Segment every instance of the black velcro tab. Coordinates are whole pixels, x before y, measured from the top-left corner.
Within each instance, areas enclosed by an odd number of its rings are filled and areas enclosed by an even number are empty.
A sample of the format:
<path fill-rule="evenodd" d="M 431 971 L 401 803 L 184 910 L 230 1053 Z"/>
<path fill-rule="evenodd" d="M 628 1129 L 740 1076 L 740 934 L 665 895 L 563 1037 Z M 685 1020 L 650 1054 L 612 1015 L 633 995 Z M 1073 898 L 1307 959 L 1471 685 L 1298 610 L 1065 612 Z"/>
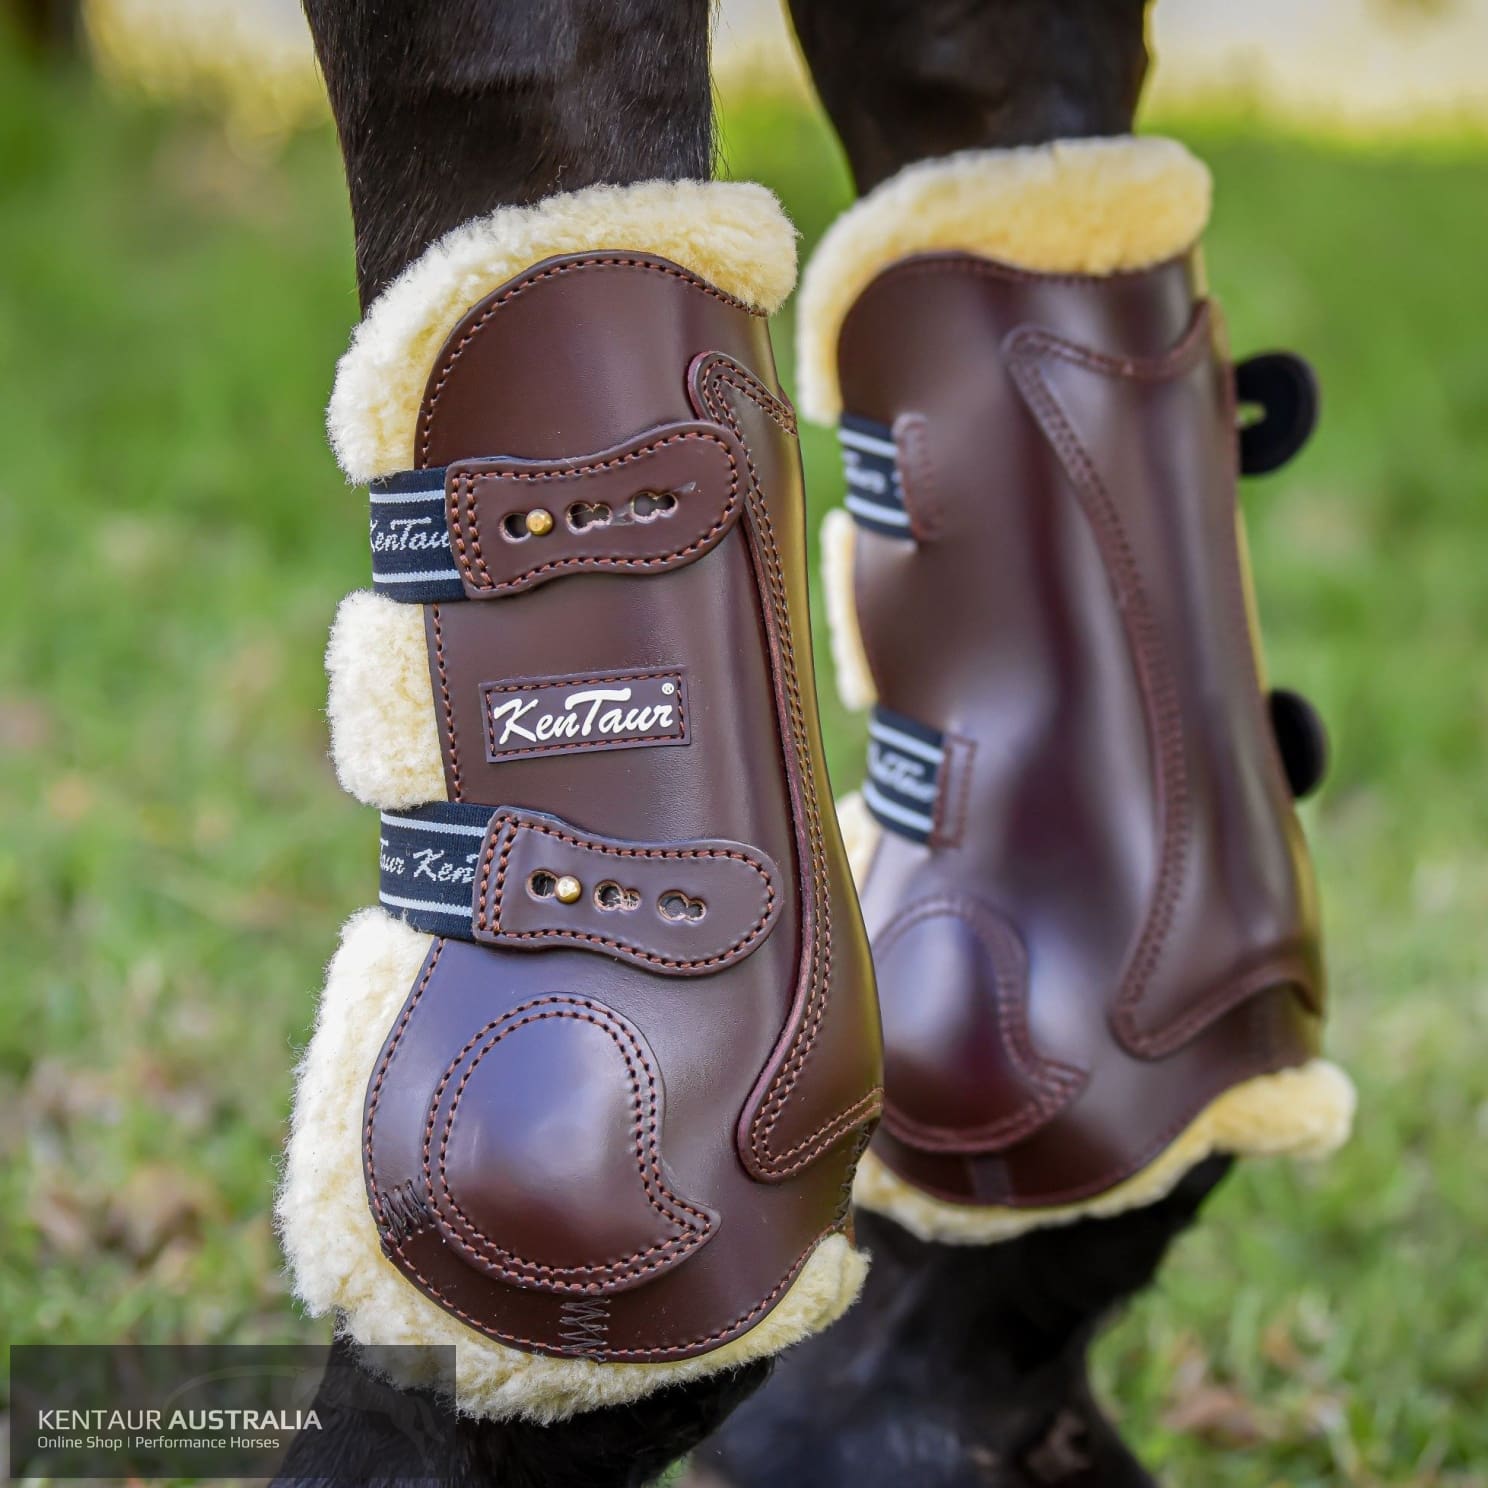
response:
<path fill-rule="evenodd" d="M 402 472 L 372 482 L 369 489 L 370 527 L 374 590 L 401 602 L 420 603 L 465 598 L 461 576 L 452 556 L 446 505 L 444 468 Z"/>
<path fill-rule="evenodd" d="M 1303 799 L 1316 789 L 1326 774 L 1329 753 L 1326 727 L 1313 705 L 1302 695 L 1286 689 L 1274 689 L 1269 693 L 1268 704 L 1272 727 L 1289 787 L 1294 798 Z"/>
<path fill-rule="evenodd" d="M 917 842 L 927 842 L 935 829 L 937 804 L 946 757 L 944 737 L 939 731 L 881 707 L 875 707 L 870 715 L 867 777 L 863 789 L 863 798 L 871 813 L 883 826 Z"/>
<path fill-rule="evenodd" d="M 847 487 L 845 508 L 862 527 L 887 536 L 912 540 L 911 521 L 905 506 L 899 469 L 897 445 L 891 428 L 854 415 L 842 415 L 838 430 Z"/>
<path fill-rule="evenodd" d="M 1272 352 L 1252 356 L 1234 367 L 1237 402 L 1261 409 L 1261 418 L 1242 427 L 1239 432 L 1241 472 L 1247 476 L 1265 474 L 1284 466 L 1304 447 L 1318 422 L 1319 392 L 1315 375 L 1308 362 L 1292 353 Z"/>

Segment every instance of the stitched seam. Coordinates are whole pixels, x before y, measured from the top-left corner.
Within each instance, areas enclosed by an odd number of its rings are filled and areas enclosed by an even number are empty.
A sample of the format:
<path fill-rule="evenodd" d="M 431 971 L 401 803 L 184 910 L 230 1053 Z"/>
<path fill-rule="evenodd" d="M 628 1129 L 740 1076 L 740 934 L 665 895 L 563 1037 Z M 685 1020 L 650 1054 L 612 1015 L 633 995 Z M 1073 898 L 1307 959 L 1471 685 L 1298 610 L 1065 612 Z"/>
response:
<path fill-rule="evenodd" d="M 763 313 L 716 288 L 682 268 L 621 255 L 594 254 L 545 269 L 499 293 L 447 354 L 437 382 L 428 392 L 420 416 L 420 459 L 426 461 L 429 455 L 433 417 L 444 388 L 457 362 L 473 339 L 502 307 L 540 282 L 582 269 L 601 267 L 619 267 L 636 268 L 680 280 L 710 297 L 759 319 Z"/>
<path fill-rule="evenodd" d="M 431 979 L 445 943 L 443 937 L 435 940 L 426 958 L 422 974 L 404 1008 L 378 1068 L 369 1099 L 364 1125 L 363 1149 L 366 1175 L 373 1197 L 373 1205 L 380 1228 L 386 1224 L 386 1215 L 381 1193 L 375 1180 L 373 1156 L 373 1128 L 387 1071 L 415 1010 Z"/>
<path fill-rule="evenodd" d="M 1115 270 L 1105 274 L 1051 273 L 1021 269 L 994 259 L 977 256 L 927 252 L 902 259 L 876 276 L 865 288 L 843 318 L 838 335 L 839 346 L 849 326 L 868 306 L 876 290 L 899 279 L 941 274 L 990 279 L 1010 284 L 1045 284 L 1097 289 L 1112 281 L 1134 280 L 1169 269 L 1188 260 L 1190 253 L 1181 253 L 1142 268 Z"/>
<path fill-rule="evenodd" d="M 724 1342 L 772 1307 L 776 1300 L 793 1282 L 812 1253 L 825 1239 L 841 1230 L 840 1221 L 820 1231 L 800 1254 L 783 1279 L 757 1304 L 711 1333 L 659 1348 L 609 1348 L 586 1355 L 600 1362 L 633 1359 L 645 1362 L 655 1362 L 675 1357 L 705 1345 Z M 522 1348 L 555 1352 L 551 1342 L 503 1332 L 477 1318 L 447 1299 L 442 1291 L 413 1264 L 399 1243 L 393 1249 L 404 1269 L 426 1292 L 460 1320 L 488 1337 Z"/>
<path fill-rule="evenodd" d="M 618 739 L 595 739 L 545 744 L 525 745 L 518 749 L 501 750 L 498 758 L 505 759 L 555 752 L 574 753 L 586 750 L 623 748 L 639 744 L 678 741 L 686 737 L 687 719 L 683 692 L 679 690 L 674 705 L 679 723 L 675 732 L 662 734 L 628 735 Z M 639 681 L 673 678 L 680 683 L 683 675 L 677 671 L 653 670 L 583 678 L 548 679 L 531 683 L 481 684 L 483 698 L 495 693 L 522 693 L 547 689 L 580 687 L 612 682 Z M 487 706 L 484 710 L 483 726 L 488 753 L 495 753 L 500 747 L 495 742 L 490 710 Z"/>
<path fill-rule="evenodd" d="M 559 996 L 535 999 L 494 1020 L 469 1040 L 449 1066 L 432 1099 L 423 1145 L 423 1168 L 427 1190 L 434 1192 L 430 1166 L 430 1148 L 439 1105 L 454 1073 L 480 1040 L 499 1026 L 500 1030 L 466 1067 L 452 1098 L 440 1141 L 438 1197 L 454 1212 L 461 1228 L 478 1243 L 476 1247 L 456 1239 L 457 1247 L 486 1262 L 503 1279 L 515 1281 L 550 1278 L 555 1289 L 602 1292 L 602 1284 L 567 1279 L 603 1275 L 612 1280 L 636 1277 L 663 1268 L 701 1243 L 712 1228 L 712 1219 L 671 1191 L 664 1181 L 658 1159 L 657 1079 L 637 1039 L 604 1009 L 586 1000 Z M 669 1224 L 687 1225 L 672 1209 L 680 1209 L 701 1226 L 612 1261 L 571 1267 L 556 1267 L 532 1261 L 500 1246 L 467 1217 L 454 1197 L 447 1179 L 447 1151 L 460 1099 L 481 1061 L 507 1036 L 525 1026 L 556 1017 L 588 1022 L 611 1037 L 627 1066 L 635 1113 L 635 1157 L 648 1205 Z M 647 1108 L 643 1115 L 637 1061 L 645 1072 L 648 1089 Z M 624 1032 L 635 1058 L 626 1050 L 617 1029 Z M 662 1260 L 639 1265 L 634 1264 L 660 1253 Z M 480 1246 L 494 1255 L 497 1264 L 480 1252 Z"/>
<path fill-rule="evenodd" d="M 611 1348 L 591 1356 L 603 1360 L 632 1359 L 654 1361 L 675 1357 L 705 1345 L 721 1343 L 769 1310 L 795 1279 L 808 1258 L 821 1242 L 841 1229 L 840 1219 L 819 1232 L 805 1247 L 780 1282 L 759 1302 L 713 1332 L 661 1348 Z M 500 1331 L 447 1299 L 443 1291 L 415 1265 L 406 1252 L 404 1242 L 395 1242 L 390 1249 L 406 1273 L 429 1295 L 460 1320 L 485 1336 L 520 1347 L 541 1350 L 553 1348 L 551 1342 Z M 404 1013 L 378 1074 L 377 1092 L 410 1018 L 415 1005 L 427 986 L 445 939 L 437 938 L 419 987 Z M 375 1113 L 369 1110 L 366 1141 L 367 1171 L 371 1175 L 371 1116 Z"/>
<path fill-rule="evenodd" d="M 1177 773 L 1159 781 L 1159 788 L 1169 787 L 1182 823 L 1172 882 L 1164 886 L 1161 878 L 1157 902 L 1119 993 L 1112 1018 L 1122 1039 L 1138 1054 L 1156 1057 L 1168 1053 L 1243 997 L 1244 980 L 1222 982 L 1180 1016 L 1156 1031 L 1145 1031 L 1137 1024 L 1137 1007 L 1155 970 L 1174 915 L 1187 862 L 1188 802 L 1186 761 L 1183 756 L 1181 709 L 1162 643 L 1140 587 L 1135 562 L 1120 530 L 1119 518 L 1097 471 L 1064 417 L 1036 365 L 1026 365 L 1046 401 L 1045 409 L 1069 439 L 1068 455 L 1109 510 L 1120 549 L 1131 570 L 1131 585 L 1150 633 L 1150 643 L 1165 675 L 1152 680 L 1154 689 L 1171 688 L 1169 726 L 1175 733 L 1173 739 L 1160 739 L 1159 754 L 1164 772 L 1172 768 L 1169 761 L 1176 757 Z M 1024 344 L 1081 368 L 1138 381 L 1157 382 L 1191 369 L 1205 350 L 1211 315 L 1207 300 L 1198 305 L 1187 333 L 1171 350 L 1158 358 L 1122 358 L 1089 351 L 1039 331 L 1018 331 L 1009 339 L 1019 351 Z M 1023 366 L 1015 360 L 1013 372 L 1021 387 Z"/>
<path fill-rule="evenodd" d="M 458 746 L 444 652 L 439 603 L 434 603 L 429 606 L 431 614 L 435 643 L 436 665 L 441 696 L 446 736 L 448 740 L 450 759 L 450 772 L 454 800 L 459 801 L 463 799 L 458 756 Z"/>
<path fill-rule="evenodd" d="M 932 828 L 929 838 L 930 845 L 939 848 L 956 848 L 961 843 L 969 807 L 969 778 L 977 747 L 976 740 L 953 734 L 946 734 L 942 782 L 938 791 L 932 815 Z"/>
<path fill-rule="evenodd" d="M 722 849 L 668 849 L 620 847 L 588 840 L 541 823 L 497 815 L 489 829 L 482 858 L 476 927 L 508 940 L 559 939 L 603 946 L 651 963 L 686 970 L 702 970 L 739 959 L 745 950 L 766 931 L 774 917 L 777 897 L 774 882 L 765 868 L 746 854 Z M 500 928 L 501 907 L 510 855 L 522 831 L 553 837 L 568 845 L 622 859 L 656 859 L 686 861 L 716 859 L 740 862 L 755 871 L 765 884 L 765 906 L 756 922 L 724 951 L 705 958 L 679 959 L 648 951 L 634 944 L 578 930 L 511 931 Z M 489 878 L 498 839 L 503 843 L 494 883 Z"/>
<path fill-rule="evenodd" d="M 1125 629 L 1136 658 L 1139 683 L 1157 753 L 1157 793 L 1161 818 L 1161 859 L 1155 893 L 1136 949 L 1128 965 L 1112 1016 L 1124 1040 L 1139 1053 L 1155 1051 L 1155 1039 L 1136 1026 L 1135 1011 L 1154 973 L 1174 917 L 1187 865 L 1189 799 L 1180 702 L 1163 643 L 1119 516 L 1099 474 L 1054 397 L 1034 356 L 1046 353 L 1092 370 L 1155 380 L 1163 368 L 1178 366 L 1198 343 L 1196 333 L 1208 322 L 1202 306 L 1187 337 L 1163 360 L 1143 364 L 1085 353 L 1041 332 L 1015 332 L 1010 339 L 1010 370 L 1065 466 L 1109 569 Z"/>
<path fill-rule="evenodd" d="M 1041 1056 L 1033 1045 L 1027 1021 L 1027 958 L 1016 938 L 994 910 L 969 897 L 945 894 L 923 900 L 889 923 L 874 950 L 883 955 L 915 925 L 948 912 L 985 934 L 993 959 L 999 1027 L 1006 1036 L 1004 1044 L 1016 1072 L 1032 1089 L 1032 1106 L 981 1126 L 960 1130 L 934 1127 L 900 1115 L 890 1102 L 884 1125 L 929 1150 L 954 1150 L 948 1142 L 966 1143 L 980 1141 L 1001 1146 L 1011 1145 L 1038 1128 L 1061 1109 L 1087 1081 L 1086 1072 L 1070 1064 Z M 1016 972 L 1010 972 L 1004 961 L 1010 956 L 1017 962 Z M 953 1138 L 936 1134 L 953 1131 Z"/>
<path fill-rule="evenodd" d="M 1211 988 L 1199 1003 L 1163 1029 L 1161 1035 L 1152 1039 L 1153 1051 L 1159 1054 L 1171 1051 L 1232 1007 L 1265 990 L 1293 981 L 1306 988 L 1307 965 L 1303 955 L 1293 944 L 1272 950 L 1260 964 L 1223 980 Z"/>
<path fill-rule="evenodd" d="M 765 1171 L 784 1177 L 805 1167 L 869 1109 L 876 1108 L 881 1092 L 875 1090 L 823 1123 L 818 1129 L 777 1156 L 770 1151 L 772 1132 L 815 1044 L 830 993 L 831 955 L 831 909 L 814 770 L 804 720 L 780 560 L 768 509 L 760 490 L 757 471 L 736 416 L 724 398 L 716 397 L 716 383 L 723 382 L 735 388 L 787 432 L 794 432 L 794 421 L 776 411 L 779 403 L 743 369 L 721 358 L 709 365 L 698 386 L 715 417 L 725 418 L 739 439 L 750 471 L 749 507 L 753 530 L 759 533 L 776 624 L 793 751 L 804 776 L 804 799 L 812 890 L 821 920 L 821 934 L 812 938 L 807 1015 L 793 1032 L 786 1062 L 777 1069 L 751 1122 L 750 1147 L 756 1163 Z M 802 1154 L 793 1164 L 787 1160 Z"/>
<path fill-rule="evenodd" d="M 445 503 L 455 546 L 456 563 L 464 575 L 473 565 L 481 582 L 470 581 L 474 589 L 497 594 L 526 587 L 537 577 L 575 567 L 600 570 L 672 567 L 712 545 L 729 525 L 738 506 L 738 469 L 736 457 L 723 440 L 699 430 L 684 434 L 671 435 L 618 458 L 578 467 L 570 471 L 527 473 L 511 472 L 459 473 Z M 618 466 L 672 444 L 692 440 L 714 445 L 722 450 L 730 466 L 729 495 L 719 516 L 701 536 L 677 549 L 653 557 L 625 557 L 618 555 L 574 556 L 538 564 L 507 579 L 495 580 L 481 552 L 475 487 L 481 482 L 563 480 Z M 469 525 L 471 554 L 466 556 L 465 526 Z"/>
<path fill-rule="evenodd" d="M 1141 1172 L 1180 1135 L 1217 1096 L 1253 1077 L 1299 1066 L 1289 1062 L 1279 1051 L 1272 1049 L 1262 1056 L 1253 1050 L 1251 1058 L 1243 1061 L 1222 1080 L 1218 1091 L 1208 1089 L 1194 1097 L 1191 1103 L 1161 1131 L 1141 1153 L 1092 1179 L 1063 1189 L 1039 1194 L 1036 1204 L 1011 1205 L 1021 1212 L 1029 1212 L 1061 1203 L 1075 1201 L 1101 1193 L 1115 1184 Z M 938 1192 L 948 1201 L 963 1207 L 967 1201 L 945 1191 Z M 913 1185 L 934 1196 L 938 1191 L 917 1183 Z"/>
<path fill-rule="evenodd" d="M 900 463 L 900 482 L 905 505 L 911 520 L 911 533 L 917 543 L 932 540 L 939 535 L 942 517 L 925 418 L 920 414 L 903 415 L 896 423 L 895 440 L 904 457 Z"/>

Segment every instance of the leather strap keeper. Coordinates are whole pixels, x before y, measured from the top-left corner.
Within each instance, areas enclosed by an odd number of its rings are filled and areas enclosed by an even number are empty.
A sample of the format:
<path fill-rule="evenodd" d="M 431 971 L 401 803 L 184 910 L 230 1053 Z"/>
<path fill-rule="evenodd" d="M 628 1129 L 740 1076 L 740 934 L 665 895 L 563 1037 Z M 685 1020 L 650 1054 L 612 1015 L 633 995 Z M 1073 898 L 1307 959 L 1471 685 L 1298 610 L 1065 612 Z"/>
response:
<path fill-rule="evenodd" d="M 556 461 L 495 457 L 464 459 L 436 469 L 401 473 L 372 484 L 370 529 L 375 589 L 403 602 L 490 598 L 522 591 L 566 575 L 587 572 L 663 572 L 694 560 L 713 548 L 739 517 L 747 472 L 743 450 L 733 432 L 718 424 L 693 421 L 663 425 L 589 457 Z"/>
<path fill-rule="evenodd" d="M 382 904 L 426 932 L 530 951 L 561 943 L 627 961 L 663 975 L 702 976 L 740 961 L 770 934 L 779 918 L 784 888 L 779 869 L 767 856 L 738 843 L 718 841 L 644 845 L 588 834 L 555 817 L 511 807 L 491 808 L 453 801 L 382 816 L 380 848 Z"/>

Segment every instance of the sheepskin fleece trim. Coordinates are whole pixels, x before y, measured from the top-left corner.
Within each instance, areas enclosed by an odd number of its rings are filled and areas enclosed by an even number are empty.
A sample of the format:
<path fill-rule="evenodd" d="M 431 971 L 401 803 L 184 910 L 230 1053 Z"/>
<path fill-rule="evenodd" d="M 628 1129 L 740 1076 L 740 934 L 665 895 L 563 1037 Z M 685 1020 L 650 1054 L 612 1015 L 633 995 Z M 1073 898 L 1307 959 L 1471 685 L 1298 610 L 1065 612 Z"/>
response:
<path fill-rule="evenodd" d="M 856 529 L 854 521 L 845 510 L 838 508 L 827 512 L 821 528 L 820 549 L 830 643 L 838 692 L 844 707 L 854 711 L 868 708 L 877 700 L 877 693 L 863 644 L 856 609 L 853 578 Z"/>
<path fill-rule="evenodd" d="M 343 600 L 333 624 L 325 660 L 329 683 L 328 708 L 334 765 L 343 790 L 364 804 L 389 811 L 446 799 L 447 795 L 427 653 L 423 606 L 402 604 L 370 591 L 357 591 Z"/>
<path fill-rule="evenodd" d="M 856 882 L 860 884 L 864 883 L 882 832 L 878 823 L 869 810 L 860 792 L 854 791 L 840 798 L 836 804 L 839 829 L 850 869 Z"/>
<path fill-rule="evenodd" d="M 853 1195 L 858 1206 L 889 1216 L 923 1240 L 965 1244 L 993 1243 L 1033 1230 L 1092 1217 L 1104 1217 L 1158 1201 L 1173 1189 L 1186 1172 L 1215 1152 L 1247 1157 L 1283 1155 L 1321 1160 L 1344 1143 L 1351 1128 L 1357 1098 L 1351 1080 L 1341 1069 L 1326 1060 L 1314 1060 L 1303 1066 L 1255 1077 L 1222 1093 L 1147 1167 L 1106 1192 L 1072 1205 L 1035 1209 L 957 1205 L 931 1197 L 890 1171 L 869 1149 L 859 1167 Z M 855 881 L 863 883 L 883 832 L 856 791 L 838 801 L 839 826 Z"/>
<path fill-rule="evenodd" d="M 873 190 L 839 218 L 825 236 L 804 273 L 799 303 L 797 376 L 800 406 L 811 420 L 833 423 L 842 411 L 836 361 L 838 333 L 851 305 L 874 277 L 894 261 L 912 254 L 960 249 L 1034 272 L 1095 275 L 1145 268 L 1190 249 L 1207 223 L 1212 186 L 1208 169 L 1178 142 L 1153 136 L 1066 141 L 1008 150 L 969 151 L 911 165 Z"/>
<path fill-rule="evenodd" d="M 683 266 L 762 314 L 774 313 L 793 289 L 796 275 L 796 233 L 773 194 L 758 183 L 653 182 L 624 187 L 598 186 L 550 197 L 531 206 L 502 208 L 452 230 L 429 247 L 372 304 L 340 363 L 328 413 L 330 442 L 348 479 L 357 484 L 413 465 L 416 417 L 429 371 L 450 330 L 468 309 L 522 270 L 552 256 L 595 250 L 654 254 Z"/>
<path fill-rule="evenodd" d="M 1333 1153 L 1349 1136 L 1356 1100 L 1353 1084 L 1339 1067 L 1322 1059 L 1303 1066 L 1255 1077 L 1223 1093 L 1152 1163 L 1114 1188 L 1076 1204 L 1039 1209 L 961 1206 L 931 1197 L 891 1172 L 870 1150 L 858 1169 L 854 1197 L 859 1206 L 888 1216 L 923 1240 L 954 1244 L 992 1244 L 1035 1230 L 1087 1218 L 1106 1217 L 1160 1201 L 1196 1165 L 1215 1152 L 1247 1157 L 1280 1156 L 1320 1159 Z"/>
<path fill-rule="evenodd" d="M 503 1346 L 467 1328 L 416 1289 L 382 1254 L 364 1190 L 361 1150 L 364 1095 L 380 1049 L 418 973 L 432 940 L 376 908 L 352 916 L 330 966 L 312 1040 L 299 1067 L 286 1166 L 275 1212 L 297 1295 L 312 1314 L 340 1313 L 342 1331 L 363 1344 L 453 1345 L 457 1351 L 456 1409 L 469 1416 L 553 1421 L 592 1408 L 637 1399 L 666 1385 L 723 1370 L 783 1349 L 833 1322 L 856 1299 L 866 1272 L 866 1258 L 840 1234 L 822 1241 L 777 1306 L 748 1333 L 698 1358 L 657 1364 L 608 1363 L 537 1356 Z M 402 1383 L 441 1385 L 433 1376 Z"/>

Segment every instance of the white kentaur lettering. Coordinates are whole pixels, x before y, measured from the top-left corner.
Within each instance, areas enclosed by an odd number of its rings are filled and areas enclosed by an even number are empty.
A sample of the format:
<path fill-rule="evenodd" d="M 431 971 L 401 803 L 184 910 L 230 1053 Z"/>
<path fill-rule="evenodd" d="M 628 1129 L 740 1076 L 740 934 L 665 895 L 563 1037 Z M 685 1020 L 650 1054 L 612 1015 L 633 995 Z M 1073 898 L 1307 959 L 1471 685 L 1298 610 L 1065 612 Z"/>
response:
<path fill-rule="evenodd" d="M 537 742 L 537 736 L 535 732 L 521 726 L 519 720 L 538 707 L 540 699 L 533 699 L 525 704 L 517 697 L 497 707 L 493 707 L 491 716 L 493 725 L 498 721 L 503 721 L 506 727 L 498 743 L 505 744 L 514 733 L 531 742 Z"/>
<path fill-rule="evenodd" d="M 588 715 L 583 718 L 580 730 L 580 737 L 589 737 L 599 708 L 605 701 L 620 702 L 628 701 L 632 694 L 630 687 L 616 689 L 595 689 L 570 694 L 564 702 L 565 709 L 571 711 L 583 704 L 590 704 Z M 616 734 L 622 731 L 620 710 L 612 709 L 606 713 L 599 723 L 600 733 Z"/>
<path fill-rule="evenodd" d="M 371 523 L 371 548 L 376 553 L 448 549 L 450 545 L 449 531 L 443 522 L 436 524 L 433 516 L 426 515 L 418 517 L 388 518 L 384 526 L 374 517 Z"/>
<path fill-rule="evenodd" d="M 473 859 L 467 859 L 467 865 L 449 862 L 443 849 L 430 848 L 414 851 L 413 856 L 414 865 L 413 878 L 426 878 L 437 883 L 455 883 L 468 884 L 473 882 L 474 872 Z"/>
<path fill-rule="evenodd" d="M 649 703 L 626 708 L 620 705 L 631 702 L 634 690 L 631 686 L 585 688 L 563 693 L 555 704 L 547 704 L 545 697 L 518 694 L 500 703 L 490 700 L 490 732 L 498 749 L 515 742 L 537 744 L 573 739 L 624 738 L 671 732 L 677 726 L 675 703 Z"/>

